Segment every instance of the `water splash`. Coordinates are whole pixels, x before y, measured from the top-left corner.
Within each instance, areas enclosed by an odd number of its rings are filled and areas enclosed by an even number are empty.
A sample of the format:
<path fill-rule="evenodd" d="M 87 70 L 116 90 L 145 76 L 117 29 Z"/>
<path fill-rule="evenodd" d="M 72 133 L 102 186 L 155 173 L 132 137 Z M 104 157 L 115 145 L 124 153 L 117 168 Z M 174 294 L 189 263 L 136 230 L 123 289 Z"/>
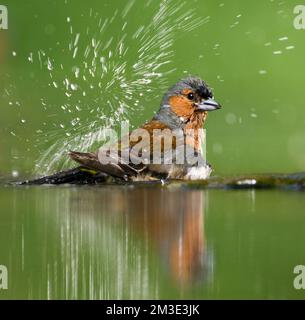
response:
<path fill-rule="evenodd" d="M 56 91 L 63 101 L 61 106 L 55 107 L 49 102 L 46 96 L 41 102 L 43 107 L 55 115 L 54 132 L 45 132 L 39 129 L 37 143 L 45 139 L 52 144 L 36 163 L 36 173 L 45 174 L 70 166 L 66 151 L 75 149 L 84 151 L 93 150 L 94 146 L 99 146 L 103 139 L 102 128 L 107 127 L 114 127 L 119 121 L 129 118 L 141 109 L 153 94 L 155 98 L 169 86 L 165 77 L 176 69 L 172 66 L 173 46 L 175 37 L 182 32 L 188 32 L 210 21 L 210 17 L 202 18 L 196 17 L 195 9 L 189 9 L 186 2 L 180 2 L 169 0 L 163 0 L 147 25 L 139 25 L 136 30 L 128 29 L 129 23 L 128 17 L 136 3 L 136 0 L 130 0 L 120 14 L 117 9 L 112 16 L 104 19 L 90 8 L 89 17 L 93 22 L 94 28 L 87 27 L 84 35 L 76 29 L 70 16 L 66 20 L 70 35 L 68 47 L 61 48 L 63 52 L 67 52 L 69 59 L 66 65 L 57 61 L 43 49 L 39 50 L 36 54 L 31 52 L 28 59 L 30 63 L 38 63 L 41 69 L 49 73 L 49 87 Z M 70 125 L 64 126 L 61 122 L 61 114 L 69 118 Z M 119 35 L 114 32 L 113 24 L 121 24 Z M 151 1 L 144 6 L 151 6 Z"/>

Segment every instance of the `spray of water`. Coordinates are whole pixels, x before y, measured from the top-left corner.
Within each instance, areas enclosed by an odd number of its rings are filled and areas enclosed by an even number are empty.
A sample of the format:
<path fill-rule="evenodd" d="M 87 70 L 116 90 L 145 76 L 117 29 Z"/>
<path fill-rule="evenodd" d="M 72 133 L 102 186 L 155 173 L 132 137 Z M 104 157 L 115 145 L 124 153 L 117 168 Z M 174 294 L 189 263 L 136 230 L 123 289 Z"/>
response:
<path fill-rule="evenodd" d="M 168 85 L 166 76 L 175 70 L 171 63 L 174 53 L 172 49 L 175 37 L 182 32 L 188 32 L 208 22 L 209 18 L 196 17 L 195 10 L 187 8 L 187 2 L 179 2 L 172 0 L 163 0 L 147 25 L 138 25 L 136 31 L 128 29 L 129 17 L 137 0 L 130 0 L 120 14 L 117 9 L 110 18 L 103 19 L 100 15 L 92 10 L 88 13 L 95 28 L 88 27 L 83 35 L 77 31 L 71 18 L 67 16 L 67 27 L 69 28 L 70 40 L 68 44 L 69 67 L 57 62 L 44 50 L 29 54 L 28 59 L 29 63 L 39 63 L 40 67 L 48 72 L 50 85 L 57 95 L 61 95 L 63 104 L 54 111 L 58 122 L 54 124 L 55 130 L 47 133 L 39 132 L 38 142 L 44 135 L 52 144 L 36 162 L 36 173 L 45 174 L 64 168 L 70 165 L 67 155 L 67 150 L 75 150 L 88 151 L 101 144 L 104 138 L 102 132 L 104 127 L 114 127 L 119 121 L 128 119 L 145 105 L 145 101 L 150 100 L 152 94 L 156 97 L 166 89 Z M 69 118 L 71 125 L 67 126 L 60 122 L 62 112 Z M 41 102 L 46 109 L 55 107 L 48 103 L 47 97 Z M 113 25 L 120 23 L 120 28 L 113 28 Z M 152 1 L 148 1 L 145 6 L 151 6 Z M 114 30 L 120 30 L 118 34 L 114 34 Z"/>

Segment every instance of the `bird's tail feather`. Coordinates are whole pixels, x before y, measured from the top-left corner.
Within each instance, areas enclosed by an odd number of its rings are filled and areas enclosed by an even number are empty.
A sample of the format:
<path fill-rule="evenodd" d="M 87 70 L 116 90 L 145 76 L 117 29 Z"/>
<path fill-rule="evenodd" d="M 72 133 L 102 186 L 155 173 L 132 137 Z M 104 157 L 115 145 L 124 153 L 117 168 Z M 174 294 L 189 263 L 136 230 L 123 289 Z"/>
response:
<path fill-rule="evenodd" d="M 62 184 L 90 184 L 101 183 L 106 182 L 110 177 L 106 174 L 92 170 L 82 166 L 72 169 L 60 172 L 52 175 L 32 180 L 29 180 L 18 183 L 21 185 L 32 185 L 53 184 L 57 185 Z"/>

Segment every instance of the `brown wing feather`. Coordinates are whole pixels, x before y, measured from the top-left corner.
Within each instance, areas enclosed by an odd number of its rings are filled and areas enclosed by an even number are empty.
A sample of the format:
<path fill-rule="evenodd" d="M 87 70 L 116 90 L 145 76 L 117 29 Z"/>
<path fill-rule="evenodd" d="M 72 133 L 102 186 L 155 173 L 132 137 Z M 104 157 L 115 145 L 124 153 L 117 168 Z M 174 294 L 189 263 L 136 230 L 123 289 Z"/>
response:
<path fill-rule="evenodd" d="M 131 176 L 136 176 L 141 173 L 147 169 L 147 165 L 141 163 L 136 165 L 130 162 L 129 158 L 125 159 L 121 157 L 121 152 L 119 152 L 118 159 L 113 159 L 113 161 L 107 164 L 103 164 L 99 161 L 98 157 L 98 153 L 86 153 L 71 151 L 68 155 L 75 161 L 86 167 L 117 177 L 122 178 L 126 180 Z M 152 120 L 142 126 L 142 129 L 146 129 L 150 136 L 150 141 L 146 141 L 151 145 L 147 146 L 152 150 L 153 142 L 152 144 L 153 130 L 156 129 L 168 129 L 168 126 L 156 120 Z M 140 137 L 137 141 L 129 141 L 130 155 L 134 154 L 132 148 L 141 140 Z M 122 152 L 121 140 L 118 143 L 118 149 Z M 162 152 L 163 150 L 163 144 L 162 146 Z"/>
<path fill-rule="evenodd" d="M 103 164 L 100 162 L 96 153 L 84 153 L 80 152 L 70 151 L 69 156 L 75 161 L 91 169 L 92 169 L 109 174 L 109 175 L 121 178 L 125 180 L 128 179 L 128 176 L 134 176 L 140 172 L 128 164 L 120 161 Z"/>

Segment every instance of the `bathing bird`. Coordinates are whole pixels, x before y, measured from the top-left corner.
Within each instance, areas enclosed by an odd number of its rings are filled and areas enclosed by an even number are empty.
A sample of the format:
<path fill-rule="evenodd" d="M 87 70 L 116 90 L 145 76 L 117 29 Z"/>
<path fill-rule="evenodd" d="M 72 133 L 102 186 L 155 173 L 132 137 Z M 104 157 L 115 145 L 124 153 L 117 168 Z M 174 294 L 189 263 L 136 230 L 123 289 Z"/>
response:
<path fill-rule="evenodd" d="M 77 167 L 69 170 L 60 172 L 53 175 L 30 181 L 25 183 L 44 184 L 83 183 L 99 183 L 111 178 L 120 181 L 140 181 L 170 179 L 195 180 L 206 179 L 210 176 L 212 169 L 206 160 L 203 150 L 203 128 L 208 116 L 208 112 L 220 109 L 221 105 L 214 100 L 212 89 L 199 77 L 191 76 L 180 80 L 165 93 L 161 101 L 160 107 L 151 120 L 146 122 L 140 127 L 130 132 L 119 140 L 107 147 L 103 146 L 97 151 L 91 152 L 70 151 L 68 154 L 71 159 L 78 163 Z"/>

